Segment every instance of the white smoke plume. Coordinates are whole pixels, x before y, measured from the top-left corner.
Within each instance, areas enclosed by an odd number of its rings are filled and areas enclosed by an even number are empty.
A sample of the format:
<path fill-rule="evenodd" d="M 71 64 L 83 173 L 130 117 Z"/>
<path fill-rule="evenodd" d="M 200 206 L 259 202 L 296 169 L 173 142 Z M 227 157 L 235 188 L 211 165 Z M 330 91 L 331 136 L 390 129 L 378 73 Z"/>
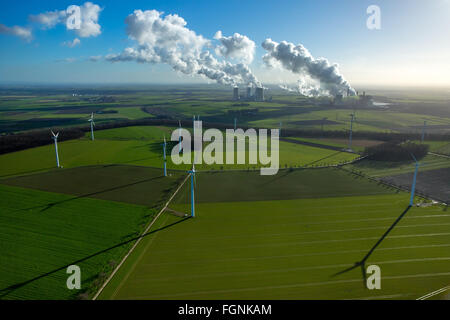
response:
<path fill-rule="evenodd" d="M 253 62 L 255 51 L 255 42 L 251 40 L 246 36 L 236 33 L 235 32 L 233 36 L 225 37 L 220 30 L 215 34 L 214 38 L 220 41 L 222 45 L 216 48 L 216 53 L 225 57 L 237 59 L 246 64 L 249 64 Z"/>
<path fill-rule="evenodd" d="M 304 92 L 311 96 L 317 93 L 321 95 L 332 94 L 330 95 L 345 94 L 348 90 L 351 94 L 355 94 L 355 91 L 340 73 L 337 64 L 331 64 L 326 58 L 314 58 L 306 48 L 302 44 L 297 45 L 284 41 L 280 43 L 275 42 L 270 39 L 266 39 L 261 45 L 267 52 L 263 57 L 265 64 L 269 67 L 280 66 L 287 70 L 302 76 L 303 80 L 297 89 L 300 92 Z M 315 84 L 308 80 L 308 78 L 319 82 Z"/>
<path fill-rule="evenodd" d="M 3 34 L 16 36 L 26 41 L 31 41 L 33 37 L 30 29 L 24 27 L 18 26 L 9 27 L 5 25 L 1 24 L 0 25 L 0 34 Z"/>
<path fill-rule="evenodd" d="M 322 96 L 329 95 L 329 92 L 325 89 L 322 88 L 320 82 L 319 82 L 307 77 L 298 80 L 296 86 L 280 85 L 278 87 L 289 92 L 295 92 L 308 97 L 317 97 Z"/>
<path fill-rule="evenodd" d="M 155 10 L 136 10 L 126 18 L 127 32 L 129 38 L 137 42 L 137 46 L 125 48 L 120 54 L 108 54 L 105 59 L 112 62 L 129 61 L 135 61 L 139 63 L 164 63 L 169 65 L 176 71 L 189 75 L 199 74 L 219 83 L 234 86 L 241 82 L 247 85 L 260 86 L 259 82 L 246 65 L 242 63 L 232 64 L 226 61 L 220 61 L 206 49 L 211 47 L 211 42 L 186 27 L 187 23 L 183 18 L 175 14 L 163 16 L 163 13 Z"/>
<path fill-rule="evenodd" d="M 101 13 L 102 9 L 99 5 L 89 2 L 85 2 L 80 8 L 80 15 L 81 24 L 79 29 L 74 30 L 78 36 L 84 38 L 91 37 L 95 37 L 101 34 L 101 27 L 98 22 L 100 13 Z M 33 22 L 41 24 L 43 29 L 50 29 L 54 28 L 57 24 L 65 24 L 68 17 L 65 10 L 56 10 L 43 13 L 36 15 L 30 15 L 29 19 Z"/>

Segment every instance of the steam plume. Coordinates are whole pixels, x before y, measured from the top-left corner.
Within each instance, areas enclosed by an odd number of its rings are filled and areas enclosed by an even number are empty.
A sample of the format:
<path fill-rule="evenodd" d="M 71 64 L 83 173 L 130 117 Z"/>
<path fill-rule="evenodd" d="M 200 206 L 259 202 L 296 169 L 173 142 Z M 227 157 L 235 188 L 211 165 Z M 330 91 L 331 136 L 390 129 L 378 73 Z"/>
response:
<path fill-rule="evenodd" d="M 266 39 L 261 45 L 267 52 L 263 57 L 265 64 L 269 67 L 280 66 L 287 70 L 302 76 L 302 79 L 297 89 L 300 93 L 304 92 L 310 95 L 320 95 L 329 94 L 334 95 L 348 93 L 355 94 L 355 91 L 340 73 L 337 64 L 331 64 L 326 58 L 314 58 L 306 48 L 300 44 L 296 45 L 285 41 L 278 43 L 270 39 Z"/>

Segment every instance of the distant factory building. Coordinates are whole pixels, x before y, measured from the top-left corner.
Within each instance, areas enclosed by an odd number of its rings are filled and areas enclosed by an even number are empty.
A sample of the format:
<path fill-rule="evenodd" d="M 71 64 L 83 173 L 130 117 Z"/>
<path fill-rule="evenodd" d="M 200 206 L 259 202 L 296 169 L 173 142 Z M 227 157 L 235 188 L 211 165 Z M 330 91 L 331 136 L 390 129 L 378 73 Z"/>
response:
<path fill-rule="evenodd" d="M 255 101 L 264 101 L 264 89 L 261 87 L 257 87 L 255 90 Z"/>
<path fill-rule="evenodd" d="M 239 89 L 240 88 L 236 87 L 234 88 L 233 89 L 233 100 L 238 101 L 239 99 Z"/>

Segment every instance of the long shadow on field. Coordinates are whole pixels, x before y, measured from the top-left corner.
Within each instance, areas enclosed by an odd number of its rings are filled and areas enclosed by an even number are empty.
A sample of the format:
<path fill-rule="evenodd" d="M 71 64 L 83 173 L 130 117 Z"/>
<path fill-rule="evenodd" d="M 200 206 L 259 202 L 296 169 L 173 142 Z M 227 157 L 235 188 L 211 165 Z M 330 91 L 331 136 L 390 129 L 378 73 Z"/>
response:
<path fill-rule="evenodd" d="M 142 161 L 154 159 L 161 158 L 161 156 L 152 156 L 154 157 L 149 157 L 138 159 L 132 160 L 121 162 L 121 164 L 126 164 Z"/>
<path fill-rule="evenodd" d="M 43 274 L 29 280 L 12 285 L 2 289 L 0 289 L 0 299 L 8 295 L 14 291 L 20 288 L 33 282 L 51 275 L 59 271 L 67 269 L 69 266 L 78 264 L 83 262 L 89 259 L 97 256 L 135 241 L 141 238 L 149 236 L 158 232 L 169 228 L 186 221 L 192 217 L 189 216 L 171 224 L 165 226 L 152 231 L 142 235 L 120 243 L 106 249 L 102 250 L 80 259 L 67 264 L 63 266 Z"/>
<path fill-rule="evenodd" d="M 362 272 L 363 280 L 363 284 L 365 288 L 366 286 L 366 271 L 365 264 L 368 259 L 374 251 L 401 220 L 411 208 L 410 204 L 403 212 L 388 229 L 382 236 L 369 251 L 364 257 L 361 261 L 357 262 L 351 267 L 332 275 L 332 277 L 334 277 L 348 272 L 358 267 L 360 267 Z"/>
<path fill-rule="evenodd" d="M 104 190 L 96 191 L 91 193 L 85 194 L 64 200 L 59 201 L 47 204 L 32 207 L 20 209 L 16 210 L 18 211 L 31 210 L 41 208 L 40 212 L 43 212 L 57 205 L 58 205 L 83 198 L 86 198 L 105 193 L 113 191 L 136 185 L 154 180 L 159 179 L 165 177 L 163 176 L 157 176 L 159 177 L 155 177 L 123 185 L 110 188 Z"/>
<path fill-rule="evenodd" d="M 309 163 L 305 164 L 305 166 L 309 166 L 315 164 L 319 162 L 333 157 L 341 153 L 344 153 L 341 151 L 337 151 L 339 152 L 333 153 L 332 154 L 320 159 L 314 161 Z"/>
<path fill-rule="evenodd" d="M 267 185 L 273 183 L 273 182 L 278 180 L 284 178 L 293 172 L 294 171 L 288 170 L 286 170 L 282 173 L 284 174 L 277 174 L 274 179 L 272 179 L 260 185 L 263 185 L 261 186 Z"/>
<path fill-rule="evenodd" d="M 8 178 L 8 177 L 24 175 L 38 172 L 51 170 L 56 168 L 55 166 L 51 166 L 53 167 L 44 168 L 28 171 L 21 172 L 17 173 L 9 174 L 0 176 L 0 179 L 4 178 Z"/>

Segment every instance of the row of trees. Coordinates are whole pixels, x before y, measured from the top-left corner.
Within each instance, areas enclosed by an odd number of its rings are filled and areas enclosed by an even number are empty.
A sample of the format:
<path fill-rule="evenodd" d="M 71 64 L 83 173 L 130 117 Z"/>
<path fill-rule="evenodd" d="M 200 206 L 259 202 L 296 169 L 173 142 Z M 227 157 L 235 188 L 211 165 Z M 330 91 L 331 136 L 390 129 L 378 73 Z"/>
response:
<path fill-rule="evenodd" d="M 399 143 L 391 142 L 387 142 L 382 144 L 366 148 L 365 153 L 368 157 L 368 159 L 380 161 L 391 161 L 395 162 L 400 161 L 405 161 L 412 160 L 412 155 L 414 155 L 417 159 L 421 159 L 427 155 L 429 148 L 429 146 L 425 144 L 416 144 L 411 142 Z"/>

